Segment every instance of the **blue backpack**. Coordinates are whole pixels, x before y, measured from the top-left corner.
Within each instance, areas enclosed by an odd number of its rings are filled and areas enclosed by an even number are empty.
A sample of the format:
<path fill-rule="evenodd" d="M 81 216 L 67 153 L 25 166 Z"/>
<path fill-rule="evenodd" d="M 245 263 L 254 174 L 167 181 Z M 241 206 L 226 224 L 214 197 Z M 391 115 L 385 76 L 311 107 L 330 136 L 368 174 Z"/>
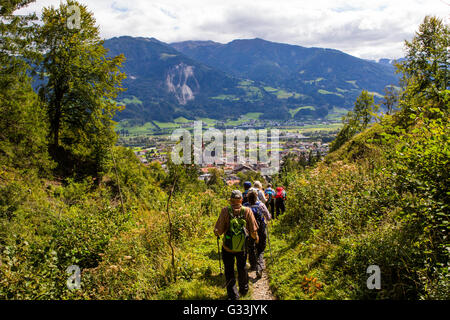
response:
<path fill-rule="evenodd" d="M 265 194 L 268 195 L 269 195 L 269 199 L 268 200 L 269 202 L 273 199 L 275 195 L 275 191 L 271 188 L 267 188 L 265 191 Z"/>
<path fill-rule="evenodd" d="M 264 215 L 260 207 L 258 206 L 262 203 L 259 201 L 257 201 L 254 205 L 250 205 L 248 202 L 244 204 L 244 206 L 249 207 L 252 211 L 256 221 L 258 225 L 258 233 L 261 234 L 265 232 L 266 225 Z"/>

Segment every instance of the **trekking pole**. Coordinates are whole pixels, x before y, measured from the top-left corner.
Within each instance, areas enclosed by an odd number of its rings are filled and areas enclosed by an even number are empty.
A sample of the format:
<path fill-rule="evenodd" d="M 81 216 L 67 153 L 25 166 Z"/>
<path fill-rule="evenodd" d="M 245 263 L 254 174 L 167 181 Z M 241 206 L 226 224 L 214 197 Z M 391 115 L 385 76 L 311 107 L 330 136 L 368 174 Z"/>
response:
<path fill-rule="evenodd" d="M 266 234 L 269 246 L 269 251 L 271 258 L 272 264 L 274 264 L 272 253 L 271 248 L 271 246 L 269 234 L 269 224 L 266 229 Z"/>
<path fill-rule="evenodd" d="M 217 240 L 218 254 L 219 264 L 220 270 L 220 274 L 218 275 L 222 275 L 221 259 L 220 250 L 219 241 L 220 237 L 218 235 Z"/>
<path fill-rule="evenodd" d="M 223 274 L 221 264 L 220 246 L 219 243 L 220 238 L 218 235 L 217 238 L 217 244 L 218 248 L 219 262 L 220 272 L 219 276 L 222 276 Z M 231 279 L 227 282 L 226 283 L 226 278 L 225 281 L 222 286 L 223 288 L 227 287 L 227 286 L 232 279 Z"/>

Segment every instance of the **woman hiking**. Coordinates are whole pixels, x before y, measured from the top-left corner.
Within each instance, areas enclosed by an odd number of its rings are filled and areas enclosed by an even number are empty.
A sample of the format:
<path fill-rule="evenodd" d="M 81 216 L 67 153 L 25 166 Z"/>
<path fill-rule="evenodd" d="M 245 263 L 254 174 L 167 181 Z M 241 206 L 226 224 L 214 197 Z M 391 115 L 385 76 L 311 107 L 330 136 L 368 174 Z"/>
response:
<path fill-rule="evenodd" d="M 255 181 L 254 184 L 254 186 L 257 190 L 257 194 L 259 201 L 260 201 L 264 204 L 266 204 L 267 200 L 267 199 L 264 193 L 262 185 L 260 181 Z"/>
<path fill-rule="evenodd" d="M 275 197 L 276 193 L 275 190 L 272 189 L 272 184 L 269 183 L 266 189 L 265 190 L 265 195 L 267 199 L 267 203 L 266 206 L 269 210 L 272 216 L 274 216 L 275 212 Z"/>
<path fill-rule="evenodd" d="M 286 193 L 283 187 L 277 187 L 276 189 L 275 202 L 276 212 L 276 216 L 278 217 L 280 216 L 280 210 L 282 215 L 285 211 L 285 207 Z"/>
<path fill-rule="evenodd" d="M 248 271 L 246 267 L 247 254 L 246 247 L 247 238 L 252 238 L 257 243 L 259 242 L 258 233 L 258 226 L 251 209 L 242 206 L 243 199 L 242 194 L 238 189 L 231 192 L 230 202 L 230 206 L 223 208 L 219 217 L 215 225 L 214 234 L 218 237 L 224 233 L 222 249 L 222 257 L 224 264 L 227 292 L 229 300 L 239 300 L 239 294 L 246 295 L 249 289 L 248 282 Z M 237 292 L 234 266 L 235 259 L 237 267 L 239 288 Z"/>
<path fill-rule="evenodd" d="M 255 219 L 258 225 L 258 234 L 259 242 L 255 243 L 252 239 L 249 239 L 248 250 L 249 259 L 251 270 L 255 270 L 257 279 L 262 278 L 262 272 L 264 268 L 264 252 L 266 245 L 266 229 L 267 223 L 271 220 L 271 216 L 264 203 L 260 202 L 258 198 L 258 193 L 256 189 L 252 188 L 248 193 L 248 203 L 243 204 L 245 207 L 249 207 L 252 211 Z"/>

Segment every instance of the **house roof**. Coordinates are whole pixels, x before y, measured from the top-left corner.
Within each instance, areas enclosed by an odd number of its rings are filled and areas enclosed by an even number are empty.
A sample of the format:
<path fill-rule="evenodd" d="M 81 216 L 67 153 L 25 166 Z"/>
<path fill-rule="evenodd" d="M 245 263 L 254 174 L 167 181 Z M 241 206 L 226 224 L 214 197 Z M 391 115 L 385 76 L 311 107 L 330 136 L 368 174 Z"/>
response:
<path fill-rule="evenodd" d="M 238 166 L 233 170 L 234 173 L 244 171 L 255 171 L 254 169 L 246 165 L 242 165 L 242 164 Z"/>
<path fill-rule="evenodd" d="M 240 180 L 231 180 L 227 181 L 227 183 L 229 186 L 237 184 L 241 183 L 240 182 Z"/>

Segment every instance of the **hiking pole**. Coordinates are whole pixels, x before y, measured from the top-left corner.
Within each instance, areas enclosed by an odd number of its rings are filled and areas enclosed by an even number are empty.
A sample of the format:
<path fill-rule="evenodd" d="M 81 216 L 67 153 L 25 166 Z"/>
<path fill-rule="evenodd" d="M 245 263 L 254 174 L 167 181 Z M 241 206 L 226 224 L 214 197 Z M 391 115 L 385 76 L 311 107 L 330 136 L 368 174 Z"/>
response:
<path fill-rule="evenodd" d="M 271 248 L 271 246 L 269 234 L 269 224 L 266 229 L 266 234 L 269 246 L 269 251 L 271 258 L 272 264 L 274 264 L 272 253 Z"/>
<path fill-rule="evenodd" d="M 219 264 L 220 270 L 220 274 L 218 275 L 222 275 L 221 259 L 220 250 L 219 241 L 220 237 L 218 235 L 217 240 L 218 254 Z"/>

